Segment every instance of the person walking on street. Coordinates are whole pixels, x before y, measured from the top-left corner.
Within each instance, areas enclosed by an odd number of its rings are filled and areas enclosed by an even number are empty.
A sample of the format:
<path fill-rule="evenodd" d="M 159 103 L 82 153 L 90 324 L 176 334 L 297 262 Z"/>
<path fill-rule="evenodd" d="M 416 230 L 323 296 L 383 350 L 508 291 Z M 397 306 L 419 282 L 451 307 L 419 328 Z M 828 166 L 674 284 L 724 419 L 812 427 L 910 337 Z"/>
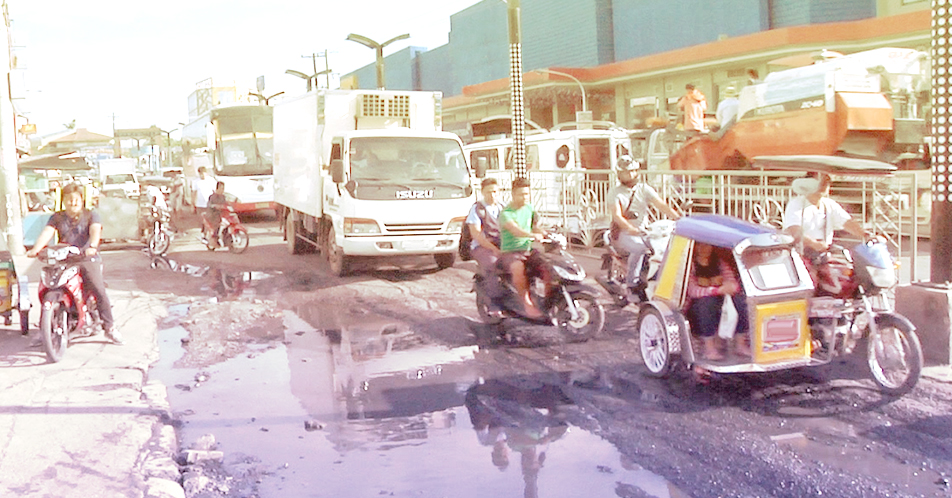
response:
<path fill-rule="evenodd" d="M 209 198 L 216 188 L 216 179 L 207 174 L 207 169 L 203 166 L 198 168 L 199 178 L 192 181 L 192 197 L 193 213 L 197 213 L 207 208 Z"/>
<path fill-rule="evenodd" d="M 110 300 L 106 294 L 102 271 L 102 262 L 99 252 L 102 230 L 102 223 L 98 212 L 85 209 L 82 185 L 74 183 L 62 188 L 62 200 L 63 210 L 54 213 L 36 240 L 35 245 L 25 254 L 31 258 L 35 258 L 40 250 L 44 248 L 52 239 L 58 233 L 60 243 L 78 247 L 89 258 L 80 264 L 84 284 L 96 299 L 106 337 L 114 343 L 118 345 L 123 343 L 122 336 L 115 327 Z"/>
<path fill-rule="evenodd" d="M 705 96 L 694 85 L 689 83 L 685 86 L 686 90 L 686 94 L 678 101 L 678 107 L 679 111 L 683 116 L 683 127 L 684 131 L 694 134 L 705 131 L 704 122 L 704 114 L 707 108 L 707 104 Z"/>

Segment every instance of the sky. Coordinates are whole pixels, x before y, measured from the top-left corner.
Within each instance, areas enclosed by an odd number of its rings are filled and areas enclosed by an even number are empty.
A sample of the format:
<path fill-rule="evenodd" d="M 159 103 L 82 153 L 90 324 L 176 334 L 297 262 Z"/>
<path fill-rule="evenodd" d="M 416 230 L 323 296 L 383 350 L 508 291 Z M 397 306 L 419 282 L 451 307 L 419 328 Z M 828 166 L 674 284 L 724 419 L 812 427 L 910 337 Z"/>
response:
<path fill-rule="evenodd" d="M 265 96 L 285 90 L 287 96 L 305 92 L 304 80 L 284 73 L 289 68 L 311 75 L 314 68 L 309 54 L 328 50 L 333 88 L 337 85 L 336 78 L 375 61 L 375 51 L 345 38 L 351 32 L 382 42 L 407 32 L 411 37 L 385 47 L 385 56 L 412 45 L 433 49 L 447 42 L 451 15 L 481 0 L 271 0 L 267 2 L 242 0 L 7 0 L 19 68 L 25 68 L 17 108 L 35 125 L 40 136 L 61 131 L 74 119 L 77 127 L 108 135 L 116 128 L 146 128 L 153 125 L 169 131 L 188 121 L 187 99 L 199 81 L 212 77 L 218 87 L 233 83 L 254 91 L 257 76 L 265 76 Z M 318 70 L 324 70 L 324 60 L 317 58 Z"/>

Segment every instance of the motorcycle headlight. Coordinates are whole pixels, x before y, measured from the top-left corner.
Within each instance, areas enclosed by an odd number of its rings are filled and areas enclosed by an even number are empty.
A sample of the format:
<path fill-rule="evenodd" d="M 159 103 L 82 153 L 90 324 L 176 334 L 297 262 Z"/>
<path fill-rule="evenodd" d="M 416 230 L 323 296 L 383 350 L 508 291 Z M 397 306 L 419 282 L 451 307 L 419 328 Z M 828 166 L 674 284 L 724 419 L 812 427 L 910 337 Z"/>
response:
<path fill-rule="evenodd" d="M 466 217 L 460 217 L 456 218 L 453 218 L 449 223 L 446 230 L 450 233 L 461 233 L 463 225 L 465 221 Z"/>
<path fill-rule="evenodd" d="M 889 288 L 896 284 L 896 277 L 895 272 L 891 269 L 880 268 L 871 266 L 867 266 L 866 268 L 871 278 L 873 285 L 879 288 Z"/>
<path fill-rule="evenodd" d="M 569 281 L 582 281 L 585 277 L 585 272 L 581 267 L 569 268 L 558 266 L 552 266 L 555 272 L 561 279 Z"/>
<path fill-rule="evenodd" d="M 348 218 L 344 218 L 343 228 L 344 234 L 362 235 L 365 234 L 377 234 L 381 233 L 380 229 L 376 221 L 370 219 Z"/>

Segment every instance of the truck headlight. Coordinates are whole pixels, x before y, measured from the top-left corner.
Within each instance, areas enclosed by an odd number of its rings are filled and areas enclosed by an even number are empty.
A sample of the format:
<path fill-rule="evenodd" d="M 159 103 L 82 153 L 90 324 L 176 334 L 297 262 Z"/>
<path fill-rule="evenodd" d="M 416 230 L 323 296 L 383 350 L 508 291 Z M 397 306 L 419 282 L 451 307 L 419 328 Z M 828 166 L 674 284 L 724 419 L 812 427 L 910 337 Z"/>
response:
<path fill-rule="evenodd" d="M 459 217 L 457 218 L 452 218 L 448 225 L 447 231 L 451 233 L 461 233 L 463 225 L 465 221 L 466 217 Z"/>
<path fill-rule="evenodd" d="M 375 234 L 381 233 L 379 226 L 376 221 L 371 219 L 349 218 L 344 218 L 343 227 L 344 234 L 354 235 Z"/>

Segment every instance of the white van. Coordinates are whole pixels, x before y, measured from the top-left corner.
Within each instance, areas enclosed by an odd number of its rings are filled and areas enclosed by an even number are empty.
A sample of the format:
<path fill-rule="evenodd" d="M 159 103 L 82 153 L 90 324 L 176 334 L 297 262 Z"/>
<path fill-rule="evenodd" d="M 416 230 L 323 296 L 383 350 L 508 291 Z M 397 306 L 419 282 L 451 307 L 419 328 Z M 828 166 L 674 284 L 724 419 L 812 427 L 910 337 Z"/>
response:
<path fill-rule="evenodd" d="M 627 131 L 609 122 L 594 122 L 581 125 L 577 123 L 564 123 L 549 130 L 529 130 L 526 135 L 527 171 L 532 187 L 530 200 L 542 216 L 545 223 L 564 227 L 571 233 L 578 233 L 587 229 L 607 227 L 605 197 L 615 180 L 614 170 L 620 156 L 630 155 L 631 143 Z M 501 190 L 505 192 L 510 187 L 512 178 L 512 137 L 475 141 L 464 146 L 464 150 L 478 178 L 490 176 L 499 178 Z"/>

